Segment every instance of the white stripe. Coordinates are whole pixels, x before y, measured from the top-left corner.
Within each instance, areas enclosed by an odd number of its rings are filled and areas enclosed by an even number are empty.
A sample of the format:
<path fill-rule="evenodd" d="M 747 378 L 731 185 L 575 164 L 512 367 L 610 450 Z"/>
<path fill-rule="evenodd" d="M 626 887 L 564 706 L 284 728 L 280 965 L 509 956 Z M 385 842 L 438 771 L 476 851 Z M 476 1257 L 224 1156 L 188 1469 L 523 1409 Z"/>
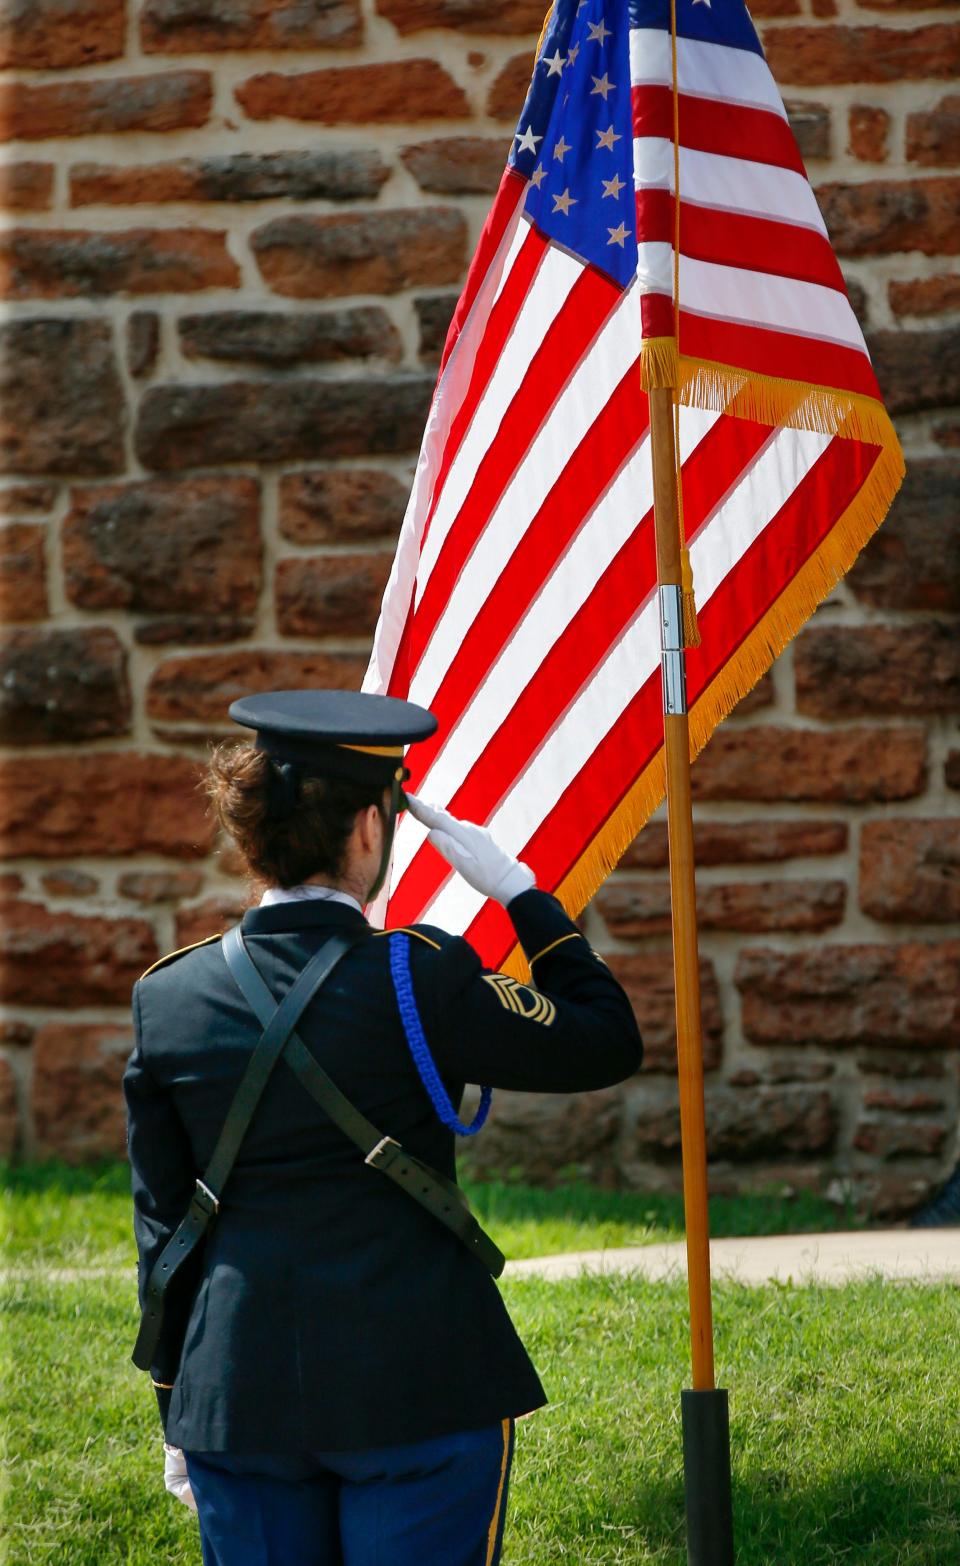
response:
<path fill-rule="evenodd" d="M 712 208 L 811 228 L 825 236 L 827 231 L 815 197 L 807 179 L 797 172 L 777 166 L 681 147 L 680 156 L 680 188 L 682 200 Z M 636 189 L 653 188 L 673 190 L 674 170 L 673 143 L 667 138 L 637 137 L 634 141 L 634 179 Z"/>
<path fill-rule="evenodd" d="M 766 61 L 753 52 L 699 40 L 677 38 L 679 90 L 683 93 L 776 113 L 783 119 L 787 118 L 781 97 Z M 671 36 L 662 29 L 637 29 L 630 30 L 630 69 L 632 86 L 654 85 L 672 88 Z"/>
<path fill-rule="evenodd" d="M 866 353 L 863 335 L 846 295 L 820 284 L 696 260 L 681 255 L 680 274 L 681 309 L 711 318 L 775 329 L 850 347 Z"/>
<path fill-rule="evenodd" d="M 585 757 L 593 753 L 615 724 L 632 697 L 655 672 L 660 661 L 657 600 L 651 599 L 586 687 L 488 821 L 495 839 L 509 852 L 520 856 L 540 824 L 546 819 L 582 767 Z M 698 533 L 691 550 L 698 600 L 706 604 L 732 567 L 754 543 L 831 442 L 831 437 L 807 431 L 781 430 Z M 451 877 L 429 904 L 429 919 L 445 928 L 462 931 L 479 912 L 484 900 L 458 877 Z"/>
<path fill-rule="evenodd" d="M 550 245 L 524 301 L 485 390 L 481 402 L 447 475 L 423 546 L 417 578 L 417 600 L 419 604 L 447 532 L 461 510 L 494 433 L 505 416 L 547 332 L 564 305 L 571 288 L 584 271 L 583 262 Z"/>

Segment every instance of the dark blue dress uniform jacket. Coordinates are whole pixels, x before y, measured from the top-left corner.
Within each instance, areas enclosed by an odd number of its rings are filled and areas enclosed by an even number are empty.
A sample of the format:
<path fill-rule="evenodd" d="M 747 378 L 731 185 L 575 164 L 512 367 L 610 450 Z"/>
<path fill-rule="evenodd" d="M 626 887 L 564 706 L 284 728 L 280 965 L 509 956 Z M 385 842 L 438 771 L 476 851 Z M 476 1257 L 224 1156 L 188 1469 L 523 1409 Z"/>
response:
<path fill-rule="evenodd" d="M 281 1058 L 274 1070 L 240 1152 L 198 1267 L 169 1309 L 151 1375 L 173 1389 L 159 1393 L 167 1441 L 194 1451 L 273 1452 L 355 1449 L 422 1440 L 523 1414 L 546 1401 L 541 1385 L 489 1274 L 455 1237 L 382 1174 L 365 1165 L 358 1149 L 329 1121 Z M 553 897 L 533 888 L 514 899 L 509 909 L 540 995 L 488 974 L 467 941 L 422 925 L 410 937 L 413 984 L 430 1049 L 455 1105 L 467 1081 L 512 1089 L 562 1092 L 600 1088 L 629 1076 L 640 1064 L 641 1045 L 632 1010 L 621 987 Z M 261 1030 L 228 970 L 217 940 L 166 960 L 134 988 L 135 1046 L 125 1074 L 141 1301 L 151 1267 L 187 1209 L 196 1176 L 203 1172 Z M 408 1052 L 391 979 L 387 939 L 377 932 L 349 952 L 301 1018 L 298 1033 L 340 1088 L 378 1128 L 450 1178 L 455 1178 L 454 1137 L 439 1121 Z M 362 914 L 341 902 L 289 901 L 246 912 L 241 926 L 253 958 L 278 1000 L 332 932 L 364 923 Z M 187 1319 L 181 1359 L 176 1340 Z"/>

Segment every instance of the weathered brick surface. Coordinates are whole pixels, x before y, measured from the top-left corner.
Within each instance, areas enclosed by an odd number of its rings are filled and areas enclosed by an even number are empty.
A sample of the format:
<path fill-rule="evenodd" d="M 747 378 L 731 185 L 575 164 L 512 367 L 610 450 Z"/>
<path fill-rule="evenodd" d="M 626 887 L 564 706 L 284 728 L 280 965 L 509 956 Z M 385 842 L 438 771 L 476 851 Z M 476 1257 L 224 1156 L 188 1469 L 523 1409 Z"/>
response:
<path fill-rule="evenodd" d="M 952 789 L 960 789 L 960 750 L 951 750 L 946 759 L 944 769 L 944 779 L 948 787 Z"/>
<path fill-rule="evenodd" d="M 63 866 L 41 876 L 41 883 L 44 889 L 49 895 L 57 897 L 86 897 L 94 895 L 99 889 L 100 884 L 96 877 L 86 872 Z"/>
<path fill-rule="evenodd" d="M 52 203 L 54 172 L 53 164 L 30 161 L 8 162 L 0 168 L 0 208 L 12 211 L 37 211 L 48 210 Z"/>
<path fill-rule="evenodd" d="M 128 319 L 126 335 L 126 353 L 127 367 L 132 377 L 137 378 L 150 374 L 156 365 L 160 343 L 160 318 L 155 312 L 139 310 L 132 313 Z"/>
<path fill-rule="evenodd" d="M 945 1070 L 943 1056 L 929 1051 L 915 1053 L 908 1050 L 887 1049 L 863 1050 L 857 1057 L 858 1068 L 865 1074 L 898 1080 L 931 1079 L 941 1080 L 944 1076 Z"/>
<path fill-rule="evenodd" d="M 520 1178 L 549 1187 L 574 1175 L 607 1184 L 616 1177 L 615 1143 L 623 1120 L 623 1095 L 616 1088 L 576 1095 L 541 1095 L 501 1091 L 495 1095 L 493 1107 L 482 1134 L 473 1140 L 469 1153 L 469 1169 L 477 1177 L 512 1171 Z"/>
<path fill-rule="evenodd" d="M 534 63 L 533 52 L 525 52 L 511 58 L 502 68 L 489 89 L 487 100 L 487 113 L 494 119 L 515 124 L 518 116 L 518 107 L 522 106 L 531 77 Z"/>
<path fill-rule="evenodd" d="M 273 462 L 417 450 L 432 390 L 430 377 L 413 374 L 375 379 L 273 383 L 245 382 L 194 387 L 167 386 L 150 389 L 142 401 L 136 436 L 137 454 L 146 467 L 168 471 L 196 465 L 211 466 L 250 461 Z"/>
<path fill-rule="evenodd" d="M 248 117 L 255 120 L 279 117 L 313 121 L 328 124 L 416 123 L 423 120 L 458 119 L 470 113 L 464 91 L 441 65 L 428 58 L 391 63 L 331 68 L 291 75 L 268 71 L 252 77 L 236 90 L 237 101 Z"/>
<path fill-rule="evenodd" d="M 132 706 L 125 649 L 114 631 L 105 628 L 86 630 L 13 630 L 0 637 L 0 743 L 30 745 L 124 735 L 130 731 Z"/>
<path fill-rule="evenodd" d="M 396 328 L 383 309 L 371 306 L 356 306 L 337 310 L 289 315 L 276 311 L 218 311 L 184 317 L 179 322 L 180 345 L 186 357 L 250 363 L 284 369 L 300 364 L 337 362 L 380 357 L 396 362 L 402 355 L 402 341 Z"/>
<path fill-rule="evenodd" d="M 693 767 L 692 784 L 694 800 L 809 801 L 855 803 L 911 798 L 921 792 L 926 782 L 926 733 L 921 727 L 853 728 L 830 732 L 808 731 L 761 726 L 747 729 L 719 729 Z"/>
<path fill-rule="evenodd" d="M 890 126 L 890 115 L 885 109 L 872 105 L 855 105 L 850 108 L 849 121 L 849 150 L 861 161 L 878 163 L 885 161 L 888 155 L 888 137 Z"/>
<path fill-rule="evenodd" d="M 723 884 L 700 884 L 697 891 L 697 920 L 701 930 L 760 932 L 765 931 L 818 931 L 838 924 L 844 915 L 846 883 L 840 880 L 782 880 Z M 620 939 L 669 934 L 671 927 L 671 899 L 668 879 L 638 883 L 615 883 L 600 891 L 595 901 L 612 935 Z"/>
<path fill-rule="evenodd" d="M 159 871 L 132 871 L 119 876 L 116 888 L 122 897 L 148 905 L 171 903 L 196 896 L 202 886 L 202 873 L 197 870 L 180 869 Z"/>
<path fill-rule="evenodd" d="M 754 1088 L 744 1091 L 710 1084 L 706 1091 L 707 1158 L 738 1161 L 788 1154 L 824 1152 L 834 1139 L 836 1119 L 830 1093 L 808 1088 Z M 647 1157 L 676 1156 L 680 1147 L 679 1107 L 672 1103 L 641 1113 L 636 1130 L 636 1152 Z"/>
<path fill-rule="evenodd" d="M 8 1160 L 12 1158 L 17 1148 L 19 1121 L 15 1081 L 12 1069 L 8 1061 L 0 1058 L 0 1159 Z"/>
<path fill-rule="evenodd" d="M 446 0 L 377 0 L 377 9 L 403 34 L 431 28 L 448 28 L 461 32 L 524 34 L 538 34 L 543 21 L 542 8 L 537 0 L 520 0 L 515 4 L 506 0 Z"/>
<path fill-rule="evenodd" d="M 846 581 L 861 600 L 874 607 L 960 612 L 960 458 L 931 458 L 911 461 L 904 483 L 882 528 L 857 560 Z"/>
<path fill-rule="evenodd" d="M 873 83 L 955 77 L 960 69 L 960 27 L 943 23 L 935 23 L 910 29 L 892 29 L 881 26 L 798 26 L 766 31 L 763 43 L 768 63 L 778 84 L 817 86 L 838 83 Z"/>
<path fill-rule="evenodd" d="M 175 928 L 175 950 L 207 939 L 210 935 L 222 933 L 240 920 L 246 908 L 251 905 L 247 899 L 240 897 L 220 897 L 208 899 L 201 903 L 182 907 L 178 910 Z"/>
<path fill-rule="evenodd" d="M 49 319 L 0 323 L 0 472 L 107 474 L 123 466 L 125 410 L 109 324 L 99 320 Z"/>
<path fill-rule="evenodd" d="M 419 328 L 419 356 L 422 363 L 438 366 L 444 349 L 450 324 L 456 305 L 458 296 L 451 294 L 420 296 L 415 302 Z"/>
<path fill-rule="evenodd" d="M 694 821 L 694 840 L 695 859 L 698 866 L 769 862 L 840 853 L 847 846 L 848 828 L 845 821 L 801 820 L 752 820 L 732 822 Z M 647 825 L 626 852 L 620 864 L 625 868 L 661 869 L 669 865 L 669 855 L 666 823 L 655 822 Z"/>
<path fill-rule="evenodd" d="M 476 193 L 492 195 L 498 188 L 510 148 L 503 140 L 474 137 L 452 137 L 409 145 L 402 150 L 401 160 L 424 191 L 449 195 Z"/>
<path fill-rule="evenodd" d="M 941 1110 L 946 1106 L 942 1094 L 933 1094 L 927 1091 L 894 1092 L 887 1088 L 864 1091 L 863 1097 L 863 1107 L 905 1113 Z"/>
<path fill-rule="evenodd" d="M 823 103 L 787 98 L 784 104 L 787 111 L 790 125 L 804 160 L 824 159 L 830 156 L 832 121 L 829 107 Z"/>
<path fill-rule="evenodd" d="M 351 554 L 317 558 L 295 558 L 279 561 L 276 574 L 276 618 L 280 634 L 305 637 L 344 636 L 373 636 L 385 587 L 393 562 L 393 551 L 374 554 Z"/>
<path fill-rule="evenodd" d="M 135 229 L 97 233 L 83 230 L 11 229 L 0 235 L 0 295 L 13 299 L 89 297 L 115 293 L 183 293 L 218 287 L 235 287 L 239 280 L 239 269 L 227 250 L 225 234 L 190 228 L 176 229 Z"/>
<path fill-rule="evenodd" d="M 644 1044 L 643 1071 L 675 1073 L 677 1058 L 672 961 L 668 951 L 661 950 L 656 952 L 606 954 L 609 966 L 630 997 Z M 723 1036 L 723 1019 L 718 985 L 714 968 L 709 961 L 701 960 L 700 967 L 704 1068 L 710 1071 L 720 1064 Z"/>
<path fill-rule="evenodd" d="M 891 308 L 898 315 L 935 316 L 948 311 L 960 310 L 960 276 L 944 274 L 938 276 L 907 281 L 891 280 L 888 286 L 888 296 Z"/>
<path fill-rule="evenodd" d="M 345 200 L 356 198 L 375 198 L 390 173 L 378 152 L 360 150 L 339 152 L 319 150 L 257 154 L 251 153 L 181 159 L 165 163 L 125 166 L 95 163 L 78 164 L 70 169 L 70 202 L 75 208 L 89 204 L 127 205 L 174 202 L 253 202 L 277 198 Z"/>
<path fill-rule="evenodd" d="M 198 786 L 198 769 L 193 762 L 174 754 L 127 751 L 104 753 L 72 754 L 67 765 L 61 757 L 10 756 L 0 760 L 0 858 L 11 859 L 26 856 L 59 860 L 82 854 L 115 857 L 143 852 L 181 859 L 201 858 L 210 848 L 214 831 Z"/>
<path fill-rule="evenodd" d="M 39 524 L 11 523 L 0 527 L 0 622 L 41 620 L 47 613 L 48 607 L 46 587 L 45 542 L 45 528 Z"/>
<path fill-rule="evenodd" d="M 57 486 L 38 483 L 24 483 L 0 487 L 0 517 L 41 515 L 50 511 L 56 499 Z"/>
<path fill-rule="evenodd" d="M 835 250 L 842 257 L 856 257 L 915 250 L 925 255 L 956 255 L 960 249 L 960 240 L 955 217 L 960 197 L 960 179 L 953 177 L 929 177 L 911 180 L 876 180 L 853 184 L 833 182 L 818 185 L 815 192 Z"/>
<path fill-rule="evenodd" d="M 289 473 L 281 479 L 279 523 L 283 536 L 298 544 L 325 543 L 345 543 L 395 537 L 402 521 L 407 501 L 407 491 L 393 475 L 373 469 L 337 469 Z"/>
<path fill-rule="evenodd" d="M 868 343 L 874 367 L 888 410 L 892 413 L 914 413 L 960 402 L 960 328 L 918 331 L 890 330 L 870 332 Z"/>
<path fill-rule="evenodd" d="M 63 1158 L 73 1163 L 104 1156 L 124 1157 L 126 1152 L 126 1120 L 121 1084 L 124 1067 L 134 1043 L 130 1028 L 108 1024 L 73 1024 L 52 1022 L 39 1029 L 35 1039 L 32 1093 L 32 1107 L 38 1156 Z"/>
<path fill-rule="evenodd" d="M 5 901 L 0 912 L 0 999 L 6 1003 L 65 1009 L 101 1005 L 128 1006 L 132 984 L 159 955 L 152 925 L 140 918 L 81 917 L 72 912 L 52 912 L 41 904 L 21 900 Z"/>
<path fill-rule="evenodd" d="M 114 135 L 138 131 L 165 132 L 202 126 L 209 117 L 212 100 L 212 83 L 208 72 L 194 70 L 166 72 L 140 77 L 89 79 L 43 83 L 11 81 L 0 87 L 0 140 L 34 140 L 71 135 Z"/>
<path fill-rule="evenodd" d="M 241 640 L 254 630 L 255 615 L 217 615 L 205 611 L 197 614 L 166 614 L 156 619 L 138 621 L 133 628 L 134 641 L 148 647 L 175 644 L 186 646 L 217 644 Z"/>
<path fill-rule="evenodd" d="M 960 952 L 960 940 L 942 942 L 844 946 L 822 945 L 810 951 L 785 953 L 767 948 L 745 948 L 737 960 L 736 983 L 741 993 L 743 1026 L 746 1037 L 755 1044 L 813 1044 L 832 1047 L 873 1046 L 944 1048 L 955 1045 L 960 1014 L 960 989 L 956 982 Z"/>
<path fill-rule="evenodd" d="M 948 166 L 960 163 L 960 95 L 955 94 L 943 98 L 936 108 L 914 112 L 906 118 L 906 154 L 909 161 L 928 166 Z"/>
<path fill-rule="evenodd" d="M 312 298 L 361 293 L 393 293 L 417 284 L 444 284 L 458 279 L 465 261 L 466 226 L 462 214 L 450 207 L 310 218 L 296 217 L 277 219 L 256 232 L 251 245 L 263 277 L 272 289 L 286 296 Z"/>
<path fill-rule="evenodd" d="M 358 689 L 367 661 L 360 655 L 244 648 L 235 651 L 168 659 L 158 665 L 150 681 L 147 694 L 147 712 L 151 718 L 165 723 L 185 721 L 226 725 L 237 738 L 237 731 L 226 722 L 227 709 L 232 701 L 247 694 L 278 689 L 319 687 Z"/>
<path fill-rule="evenodd" d="M 800 712 L 827 719 L 856 718 L 866 710 L 910 716 L 926 712 L 954 712 L 960 709 L 960 635 L 954 620 L 927 620 L 916 626 L 840 628 L 814 627 L 802 633 L 796 644 L 795 661 L 797 705 Z"/>
<path fill-rule="evenodd" d="M 918 1158 L 938 1154 L 948 1133 L 945 1125 L 913 1118 L 901 1117 L 884 1120 L 863 1119 L 858 1125 L 854 1137 L 854 1146 L 859 1151 L 878 1156 L 886 1160 L 898 1158 Z"/>
<path fill-rule="evenodd" d="M 87 65 L 116 58 L 124 52 L 124 0 L 13 0 L 0 17 L 0 69 L 21 68 L 52 69 Z"/>
<path fill-rule="evenodd" d="M 66 589 L 72 601 L 83 608 L 123 607 L 131 611 L 192 612 L 208 615 L 251 615 L 256 607 L 261 581 L 260 486 L 254 479 L 220 477 L 167 480 L 76 489 L 61 532 Z"/>
<path fill-rule="evenodd" d="M 874 821 L 863 823 L 860 841 L 860 904 L 864 911 L 877 919 L 898 922 L 949 923 L 960 919 L 960 819 L 943 818 L 912 821 Z"/>
<path fill-rule="evenodd" d="M 311 50 L 358 44 L 362 37 L 362 19 L 358 0 L 231 0 L 229 7 L 220 0 L 193 0 L 186 6 L 179 0 L 146 0 L 140 16 L 141 43 L 144 50 L 177 53 L 211 52 L 233 49 Z"/>

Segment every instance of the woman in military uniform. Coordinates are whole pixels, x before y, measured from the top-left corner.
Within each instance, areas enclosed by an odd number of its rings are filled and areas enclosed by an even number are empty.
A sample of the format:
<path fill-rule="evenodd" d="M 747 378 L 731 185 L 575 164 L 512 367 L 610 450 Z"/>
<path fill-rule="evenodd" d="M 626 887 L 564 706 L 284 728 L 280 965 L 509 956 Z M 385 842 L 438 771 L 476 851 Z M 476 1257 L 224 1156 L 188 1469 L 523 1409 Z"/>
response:
<path fill-rule="evenodd" d="M 271 1072 L 237 1150 L 225 1191 L 209 1191 L 202 1181 L 263 1031 L 216 937 L 161 961 L 134 988 L 135 1047 L 125 1073 L 141 1304 L 154 1323 L 144 1342 L 166 1433 L 168 1486 L 198 1507 L 204 1566 L 491 1566 L 499 1558 L 515 1419 L 545 1402 L 541 1383 L 506 1313 L 475 1223 L 456 1233 L 405 1189 L 391 1158 L 441 1192 L 455 1177 L 455 1135 L 464 1083 L 557 1093 L 600 1088 L 633 1074 L 642 1056 L 635 1020 L 625 993 L 554 898 L 536 889 L 532 872 L 498 848 L 488 833 L 411 799 L 408 805 L 448 863 L 480 892 L 504 904 L 533 970 L 530 987 L 486 971 L 468 942 L 425 924 L 397 934 L 370 929 L 362 911 L 385 872 L 401 790 L 403 746 L 434 731 L 433 716 L 407 703 L 346 693 L 299 692 L 245 699 L 230 714 L 256 731 L 255 745 L 222 745 L 213 753 L 207 786 L 218 817 L 244 857 L 263 895 L 243 916 L 238 936 L 276 1004 L 337 937 L 341 958 L 295 1022 L 297 1038 L 380 1140 L 367 1155 L 319 1106 L 285 1055 Z M 150 1302 L 198 1200 L 215 1219 L 166 1294 L 160 1316 Z"/>

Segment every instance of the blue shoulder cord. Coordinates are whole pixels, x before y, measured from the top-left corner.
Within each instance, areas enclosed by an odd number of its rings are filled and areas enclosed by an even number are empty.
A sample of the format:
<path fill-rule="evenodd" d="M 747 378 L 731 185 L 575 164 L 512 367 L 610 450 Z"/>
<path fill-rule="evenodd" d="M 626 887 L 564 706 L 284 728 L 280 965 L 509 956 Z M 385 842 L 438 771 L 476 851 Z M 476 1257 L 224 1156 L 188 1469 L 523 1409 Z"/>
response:
<path fill-rule="evenodd" d="M 397 932 L 389 936 L 390 968 L 401 1018 L 409 1047 L 420 1077 L 441 1122 L 449 1129 L 462 1136 L 473 1136 L 481 1129 L 488 1115 L 492 1098 L 492 1087 L 482 1087 L 479 1108 L 472 1122 L 467 1126 L 459 1120 L 439 1074 L 425 1037 L 414 994 L 410 966 L 410 944 L 408 935 Z"/>

